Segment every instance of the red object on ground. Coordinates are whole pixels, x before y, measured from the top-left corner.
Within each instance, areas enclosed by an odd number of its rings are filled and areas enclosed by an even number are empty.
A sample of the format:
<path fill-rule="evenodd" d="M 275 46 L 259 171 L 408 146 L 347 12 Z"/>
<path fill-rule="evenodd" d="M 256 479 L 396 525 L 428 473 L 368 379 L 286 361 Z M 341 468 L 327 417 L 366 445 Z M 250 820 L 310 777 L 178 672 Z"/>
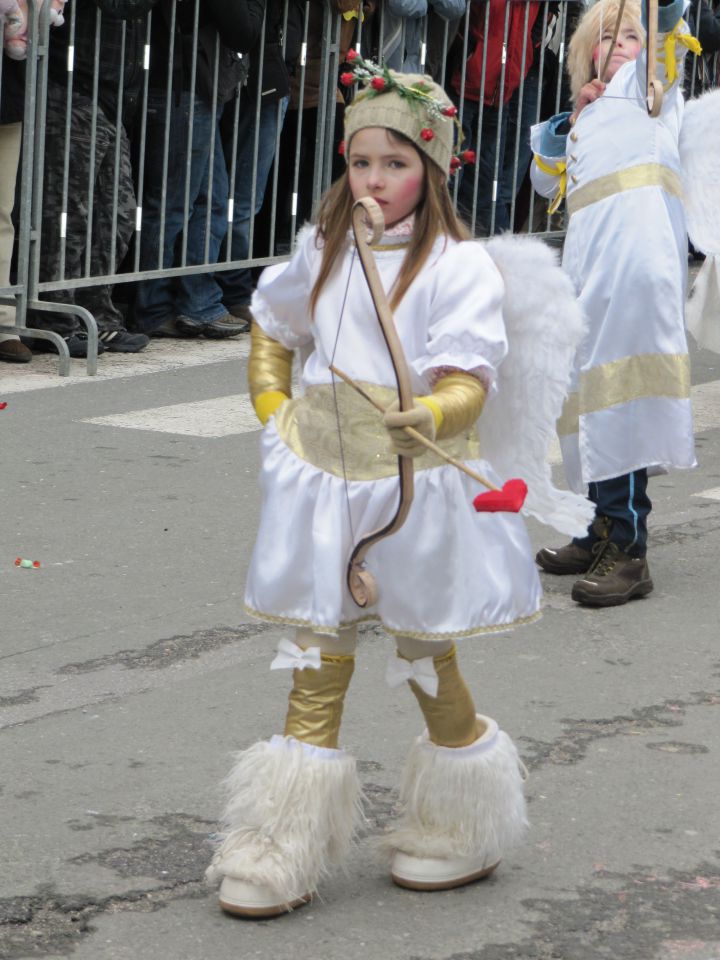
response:
<path fill-rule="evenodd" d="M 7 402 L 1 402 L 0 405 L 0 410 L 2 410 L 6 408 L 7 406 Z"/>
<path fill-rule="evenodd" d="M 523 505 L 528 491 L 526 482 L 519 478 L 507 480 L 500 491 L 490 490 L 475 497 L 473 504 L 477 512 L 519 512 Z"/>

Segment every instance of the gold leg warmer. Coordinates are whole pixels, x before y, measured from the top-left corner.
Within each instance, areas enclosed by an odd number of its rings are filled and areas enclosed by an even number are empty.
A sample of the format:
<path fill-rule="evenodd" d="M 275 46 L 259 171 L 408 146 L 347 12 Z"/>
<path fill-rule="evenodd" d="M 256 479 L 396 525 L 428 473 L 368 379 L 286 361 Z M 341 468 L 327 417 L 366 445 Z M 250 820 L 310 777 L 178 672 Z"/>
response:
<path fill-rule="evenodd" d="M 323 653 L 321 657 L 322 667 L 318 670 L 308 668 L 301 670 L 295 669 L 293 673 L 293 688 L 290 694 L 284 733 L 306 743 L 333 749 L 337 748 L 345 695 L 354 670 L 355 658 L 351 655 L 331 655 Z"/>
<path fill-rule="evenodd" d="M 419 704 L 427 724 L 430 741 L 438 746 L 453 747 L 464 747 L 476 741 L 482 732 L 478 727 L 475 708 L 472 697 L 460 673 L 456 656 L 456 648 L 454 644 L 449 651 L 433 658 L 433 662 L 439 681 L 437 694 L 434 698 L 425 693 L 414 680 L 410 680 L 409 684 Z"/>

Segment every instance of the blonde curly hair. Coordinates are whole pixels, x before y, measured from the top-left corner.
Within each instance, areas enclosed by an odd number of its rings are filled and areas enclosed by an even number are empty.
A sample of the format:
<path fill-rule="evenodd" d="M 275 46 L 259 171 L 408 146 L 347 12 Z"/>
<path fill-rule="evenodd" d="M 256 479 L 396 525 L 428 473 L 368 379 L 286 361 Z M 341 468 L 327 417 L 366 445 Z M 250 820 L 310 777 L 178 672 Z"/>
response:
<path fill-rule="evenodd" d="M 598 74 L 593 59 L 593 53 L 600 40 L 601 25 L 603 32 L 614 29 L 620 6 L 619 0 L 598 0 L 583 16 L 574 32 L 569 44 L 567 65 L 570 81 L 572 101 L 576 103 L 581 88 Z M 627 0 L 623 15 L 623 21 L 636 30 L 644 43 L 645 31 L 641 22 L 641 8 L 639 0 Z"/>

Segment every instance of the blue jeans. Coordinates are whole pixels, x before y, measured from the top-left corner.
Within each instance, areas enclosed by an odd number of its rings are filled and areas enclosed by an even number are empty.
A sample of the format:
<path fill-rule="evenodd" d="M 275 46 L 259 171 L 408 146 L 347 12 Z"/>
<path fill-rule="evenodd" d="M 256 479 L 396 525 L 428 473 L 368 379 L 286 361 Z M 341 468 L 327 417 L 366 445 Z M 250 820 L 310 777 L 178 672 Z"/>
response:
<path fill-rule="evenodd" d="M 255 104 L 248 104 L 248 109 L 241 112 L 238 128 L 234 200 L 234 217 L 231 230 L 231 260 L 243 260 L 249 258 L 249 243 L 252 201 L 253 164 L 256 123 Z M 258 214 L 262 206 L 267 182 L 275 155 L 275 149 L 278 127 L 282 129 L 289 99 L 285 97 L 280 103 L 276 101 L 260 104 L 254 214 Z M 249 268 L 239 268 L 216 274 L 215 279 L 221 289 L 225 306 L 246 305 L 250 303 L 253 289 L 252 273 Z M 232 144 L 226 142 L 226 150 L 231 151 Z M 228 157 L 228 168 L 231 169 L 231 157 Z"/>
<path fill-rule="evenodd" d="M 624 551 L 633 557 L 645 556 L 647 548 L 647 518 L 651 510 L 652 505 L 647 493 L 648 475 L 646 469 L 640 469 L 629 474 L 602 481 L 589 483 L 588 497 L 596 505 L 596 516 L 606 517 L 611 520 L 609 539 L 614 542 Z M 573 539 L 574 544 L 589 550 L 598 537 L 591 527 L 586 537 Z"/>
<path fill-rule="evenodd" d="M 530 129 L 536 118 L 539 90 L 538 72 L 532 67 L 524 82 L 522 108 L 518 114 L 520 87 L 515 91 L 507 104 L 503 105 L 502 115 L 497 107 L 483 105 L 482 128 L 477 161 L 478 184 L 475 208 L 476 234 L 490 234 L 493 209 L 493 184 L 495 177 L 496 149 L 499 155 L 497 193 L 494 211 L 493 233 L 499 233 L 513 228 L 510 219 L 513 200 L 513 171 L 517 138 L 519 133 L 518 161 L 515 191 L 519 190 L 531 161 Z M 476 150 L 480 102 L 464 99 L 463 104 L 463 118 L 464 148 Z M 458 194 L 458 209 L 468 222 L 472 221 L 475 168 L 466 166 L 463 171 Z"/>
<path fill-rule="evenodd" d="M 227 173 L 219 131 L 218 117 L 202 99 L 195 97 L 189 176 L 187 172 L 190 95 L 186 92 L 171 96 L 169 119 L 169 147 L 166 189 L 164 231 L 161 235 L 163 157 L 166 120 L 166 93 L 158 90 L 149 90 L 145 160 L 145 184 L 141 241 L 140 268 L 148 270 L 175 266 L 181 263 L 182 236 L 185 225 L 185 195 L 187 178 L 188 208 L 186 263 L 190 265 L 205 263 L 206 237 L 208 242 L 208 262 L 216 262 L 227 227 Z M 202 284 L 202 274 L 174 278 L 166 277 L 138 282 L 136 293 L 134 329 L 149 334 L 167 320 L 180 315 L 189 316 L 201 322 L 212 322 L 225 314 L 220 291 L 214 296 Z M 212 203 L 207 231 L 207 203 L 211 148 L 214 143 Z"/>

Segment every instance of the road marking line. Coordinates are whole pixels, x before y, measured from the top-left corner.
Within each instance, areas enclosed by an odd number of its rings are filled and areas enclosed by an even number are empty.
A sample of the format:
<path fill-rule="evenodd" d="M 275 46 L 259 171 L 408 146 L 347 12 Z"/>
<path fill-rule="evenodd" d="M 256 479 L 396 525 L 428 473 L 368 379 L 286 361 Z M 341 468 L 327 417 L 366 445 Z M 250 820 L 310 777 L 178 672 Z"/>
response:
<path fill-rule="evenodd" d="M 170 405 L 93 418 L 84 418 L 81 422 L 191 436 L 216 438 L 256 431 L 261 428 L 247 393 L 206 400 Z"/>
<path fill-rule="evenodd" d="M 98 360 L 98 371 L 96 376 L 90 377 L 85 373 L 84 360 L 71 360 L 71 375 L 64 377 L 57 376 L 57 356 L 47 354 L 35 355 L 29 368 L 21 373 L 16 369 L 0 371 L 0 396 L 37 390 L 105 382 L 111 380 L 158 373 L 224 361 L 242 360 L 249 355 L 250 344 L 249 336 L 218 341 L 201 338 L 193 340 L 154 339 L 145 350 L 137 354 L 104 353 Z"/>
<path fill-rule="evenodd" d="M 720 500 L 720 487 L 717 487 L 692 494 L 692 496 L 702 498 L 714 500 Z"/>

